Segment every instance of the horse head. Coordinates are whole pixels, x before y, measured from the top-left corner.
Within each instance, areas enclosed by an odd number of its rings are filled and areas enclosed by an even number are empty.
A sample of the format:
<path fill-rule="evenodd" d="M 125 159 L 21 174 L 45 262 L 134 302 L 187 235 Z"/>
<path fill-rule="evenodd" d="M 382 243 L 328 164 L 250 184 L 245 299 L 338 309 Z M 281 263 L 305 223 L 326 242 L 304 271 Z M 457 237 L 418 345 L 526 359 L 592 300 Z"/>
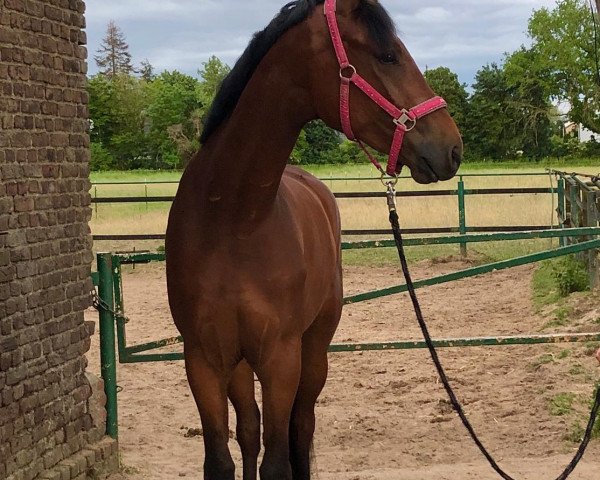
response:
<path fill-rule="evenodd" d="M 315 9 L 308 22 L 311 33 L 312 66 L 309 70 L 311 90 L 318 116 L 330 126 L 345 133 L 348 137 L 365 143 L 381 152 L 390 152 L 389 174 L 398 174 L 404 164 L 408 166 L 415 181 L 422 183 L 431 183 L 452 178 L 459 168 L 463 153 L 462 141 L 458 128 L 445 107 L 445 102 L 434 94 L 405 46 L 397 35 L 392 19 L 377 0 L 326 0 L 323 6 Z"/>

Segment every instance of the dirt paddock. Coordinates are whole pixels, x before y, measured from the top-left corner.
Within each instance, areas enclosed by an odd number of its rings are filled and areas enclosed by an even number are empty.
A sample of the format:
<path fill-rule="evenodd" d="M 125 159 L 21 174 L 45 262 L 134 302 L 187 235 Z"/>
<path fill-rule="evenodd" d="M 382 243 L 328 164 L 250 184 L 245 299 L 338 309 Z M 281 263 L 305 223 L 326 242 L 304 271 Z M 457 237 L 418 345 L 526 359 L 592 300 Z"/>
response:
<path fill-rule="evenodd" d="M 484 462 L 449 405 L 426 351 L 340 353 L 330 355 L 330 377 L 317 406 L 317 430 L 315 438 L 315 478 L 323 480 L 483 480 L 499 478 Z M 575 452 L 578 425 L 584 426 L 594 383 L 599 373 L 592 346 L 553 345 L 549 346 L 497 347 L 441 350 L 441 357 L 467 413 L 488 448 L 515 478 L 533 480 L 556 478 Z M 187 385 L 182 362 L 118 365 L 120 440 L 123 471 L 110 480 L 201 478 L 202 440 L 200 427 L 198 414 Z M 536 313 L 531 300 L 531 279 L 534 267 L 528 266 L 420 290 L 420 299 L 433 336 L 439 338 L 540 332 L 551 315 Z M 175 335 L 167 307 L 163 265 L 124 269 L 125 310 L 131 320 L 127 327 L 129 345 Z M 346 308 L 335 341 L 363 342 L 420 338 L 407 295 L 395 296 Z M 345 270 L 346 295 L 403 282 L 397 268 L 351 268 Z M 600 310 L 596 297 L 583 297 L 575 302 L 568 331 L 598 331 Z M 598 480 L 600 476 L 600 441 L 594 440 L 572 480 Z M 467 267 L 464 261 L 452 259 L 445 262 L 423 261 L 412 268 L 417 279 Z M 90 356 L 90 370 L 99 371 L 97 335 Z M 557 399 L 571 398 L 568 410 L 556 410 Z M 234 439 L 230 443 L 238 466 L 240 455 Z M 88 320 L 98 319 L 94 311 L 88 311 Z M 232 414 L 230 430 L 235 431 L 235 418 Z"/>

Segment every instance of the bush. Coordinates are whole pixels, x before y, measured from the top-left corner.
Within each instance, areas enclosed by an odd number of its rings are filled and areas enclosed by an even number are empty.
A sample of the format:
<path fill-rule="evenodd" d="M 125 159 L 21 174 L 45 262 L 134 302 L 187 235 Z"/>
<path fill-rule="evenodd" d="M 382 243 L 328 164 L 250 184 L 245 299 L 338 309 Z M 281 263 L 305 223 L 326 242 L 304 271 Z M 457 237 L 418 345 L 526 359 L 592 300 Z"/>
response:
<path fill-rule="evenodd" d="M 557 289 L 560 296 L 565 297 L 571 293 L 584 291 L 589 288 L 589 281 L 587 272 L 584 264 L 574 256 L 572 255 L 563 258 L 556 262 L 552 268 L 552 275 L 556 283 Z"/>
<path fill-rule="evenodd" d="M 111 153 L 106 149 L 105 149 L 101 143 L 95 142 L 91 142 L 90 147 L 91 152 L 90 167 L 91 171 L 104 171 L 113 169 L 115 166 L 115 160 Z"/>
<path fill-rule="evenodd" d="M 600 156 L 600 142 L 597 141 L 594 135 L 592 135 L 591 140 L 584 145 L 584 153 L 588 156 L 594 158 L 596 158 Z"/>

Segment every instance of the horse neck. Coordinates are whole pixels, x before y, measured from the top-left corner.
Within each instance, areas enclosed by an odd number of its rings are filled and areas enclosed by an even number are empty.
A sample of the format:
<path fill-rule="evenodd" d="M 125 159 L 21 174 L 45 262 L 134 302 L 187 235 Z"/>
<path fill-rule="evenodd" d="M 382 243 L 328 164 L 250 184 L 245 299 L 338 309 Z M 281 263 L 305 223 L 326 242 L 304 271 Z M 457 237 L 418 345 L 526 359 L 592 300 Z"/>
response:
<path fill-rule="evenodd" d="M 276 58 L 268 62 L 263 62 L 248 84 L 231 117 L 223 123 L 213 135 L 190 166 L 196 177 L 202 179 L 206 189 L 200 189 L 210 203 L 218 204 L 218 211 L 225 214 L 234 210 L 237 221 L 244 223 L 260 221 L 271 209 L 275 201 L 284 169 L 303 125 L 312 118 L 305 92 L 294 86 L 289 74 Z"/>

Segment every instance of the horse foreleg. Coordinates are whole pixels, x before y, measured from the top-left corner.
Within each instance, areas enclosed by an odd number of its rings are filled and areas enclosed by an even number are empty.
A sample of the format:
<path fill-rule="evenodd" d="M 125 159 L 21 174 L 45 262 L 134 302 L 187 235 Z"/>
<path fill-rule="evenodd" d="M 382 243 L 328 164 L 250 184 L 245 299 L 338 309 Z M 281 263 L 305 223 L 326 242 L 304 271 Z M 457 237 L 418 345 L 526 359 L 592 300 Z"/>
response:
<path fill-rule="evenodd" d="M 303 339 L 302 352 L 302 366 L 301 377 L 297 394 L 293 407 L 290 426 L 290 458 L 293 474 L 293 480 L 311 480 L 311 452 L 315 426 L 315 404 L 325 384 L 328 370 L 327 348 L 329 342 L 317 336 L 313 338 L 309 330 Z"/>
<path fill-rule="evenodd" d="M 310 372 L 303 366 L 302 377 L 296 400 L 292 412 L 290 428 L 290 457 L 293 473 L 293 480 L 311 480 L 311 451 L 315 427 L 315 403 L 324 385 L 327 374 L 327 360 L 326 354 L 319 358 L 306 363 L 307 367 L 316 369 Z"/>
<path fill-rule="evenodd" d="M 229 376 L 224 372 L 214 368 L 206 358 L 201 348 L 192 348 L 188 344 L 184 344 L 185 363 L 188 380 L 200 414 L 203 430 L 203 437 L 205 450 L 204 473 L 204 480 L 235 480 L 235 466 L 228 447 L 229 434 L 228 421 L 227 386 L 229 382 Z"/>
<path fill-rule="evenodd" d="M 260 412 L 255 399 L 254 374 L 247 362 L 244 359 L 237 367 L 230 382 L 228 393 L 230 399 L 236 412 L 237 422 L 236 435 L 242 453 L 243 461 L 243 480 L 256 480 L 257 476 L 257 461 L 260 450 Z"/>
<path fill-rule="evenodd" d="M 260 480 L 292 480 L 292 473 L 289 458 L 289 429 L 291 412 L 298 385 L 301 370 L 300 339 L 280 343 L 271 347 L 268 360 L 256 369 L 262 388 L 263 395 L 264 439 L 265 452 L 260 469 Z"/>

